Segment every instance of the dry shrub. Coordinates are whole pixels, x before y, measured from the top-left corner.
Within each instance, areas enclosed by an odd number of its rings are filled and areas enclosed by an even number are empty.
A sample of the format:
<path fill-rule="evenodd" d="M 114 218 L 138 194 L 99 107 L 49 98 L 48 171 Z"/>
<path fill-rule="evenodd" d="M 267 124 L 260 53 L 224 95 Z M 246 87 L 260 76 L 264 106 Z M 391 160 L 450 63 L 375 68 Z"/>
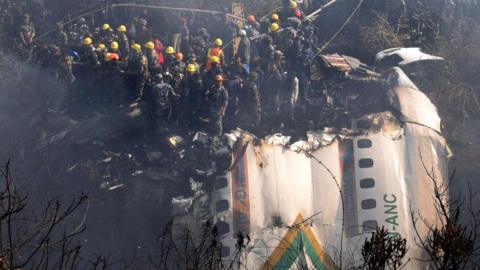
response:
<path fill-rule="evenodd" d="M 480 104 L 478 96 L 480 93 L 480 78 L 478 75 L 480 72 L 480 25 L 471 21 L 466 22 L 467 19 L 459 19 L 455 29 L 449 37 L 441 37 L 437 39 L 433 49 L 434 53 L 445 58 L 446 67 L 446 71 L 442 77 L 435 85 L 436 91 L 431 93 L 432 98 L 440 108 L 452 116 L 461 117 L 476 115 L 480 114 Z M 470 26 L 467 28 L 462 27 L 466 24 Z"/>
<path fill-rule="evenodd" d="M 382 50 L 394 47 L 400 47 L 405 46 L 397 34 L 395 30 L 388 21 L 385 16 L 376 15 L 378 16 L 374 23 L 370 26 L 365 26 L 360 28 L 361 34 L 361 45 L 364 51 L 370 55 L 374 55 L 378 52 Z"/>

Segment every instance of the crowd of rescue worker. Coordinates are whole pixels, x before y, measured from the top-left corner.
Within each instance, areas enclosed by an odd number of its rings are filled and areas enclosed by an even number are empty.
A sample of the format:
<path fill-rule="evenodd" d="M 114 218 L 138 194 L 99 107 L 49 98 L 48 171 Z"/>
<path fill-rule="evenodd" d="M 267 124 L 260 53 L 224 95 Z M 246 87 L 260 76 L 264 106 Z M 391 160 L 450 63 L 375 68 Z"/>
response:
<path fill-rule="evenodd" d="M 195 26 L 189 16 L 179 16 L 171 20 L 176 24 L 175 31 L 162 35 L 149 24 L 149 18 L 135 17 L 122 24 L 113 24 L 113 20 L 94 25 L 83 17 L 70 24 L 57 23 L 55 31 L 37 39 L 35 24 L 28 13 L 24 14 L 16 34 L 18 45 L 16 52 L 21 58 L 34 62 L 53 76 L 70 90 L 70 102 L 95 101 L 99 109 L 112 109 L 143 101 L 150 102 L 157 127 L 166 129 L 177 126 L 194 127 L 215 135 L 222 134 L 223 130 L 238 127 L 255 132 L 262 129 L 263 124 L 282 126 L 289 121 L 294 123 L 298 108 L 292 107 L 292 91 L 299 91 L 301 98 L 309 88 L 311 61 L 318 45 L 318 31 L 315 25 L 305 18 L 296 1 L 287 1 L 279 9 L 258 19 L 253 15 L 248 15 L 241 28 L 235 23 L 233 17 L 225 13 L 225 19 L 214 21 L 223 23 L 208 30 L 197 21 Z M 228 29 L 221 35 L 216 34 L 217 29 Z"/>

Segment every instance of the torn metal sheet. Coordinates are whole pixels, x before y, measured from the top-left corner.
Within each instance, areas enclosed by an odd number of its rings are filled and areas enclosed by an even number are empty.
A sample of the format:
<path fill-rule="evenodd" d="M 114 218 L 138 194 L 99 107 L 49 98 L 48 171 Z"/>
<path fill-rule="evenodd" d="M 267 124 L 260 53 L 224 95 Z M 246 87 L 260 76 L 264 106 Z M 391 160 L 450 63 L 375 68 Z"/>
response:
<path fill-rule="evenodd" d="M 267 136 L 264 140 L 267 144 L 276 145 L 281 145 L 285 146 L 289 144 L 291 137 L 292 136 L 285 136 L 279 133 L 278 133 L 271 135 Z"/>
<path fill-rule="evenodd" d="M 387 81 L 391 88 L 390 90 L 390 94 L 392 106 L 400 112 L 401 116 L 400 120 L 403 122 L 411 122 L 431 128 L 438 132 L 441 132 L 441 120 L 438 114 L 436 107 L 426 95 L 418 89 L 416 85 L 411 81 L 401 68 L 397 67 L 393 67 L 389 72 L 387 76 Z"/>
<path fill-rule="evenodd" d="M 327 65 L 329 68 L 343 72 L 348 72 L 353 70 L 351 66 L 349 64 L 345 59 L 344 57 L 338 54 L 332 54 L 330 55 L 321 55 L 321 57 Z"/>
<path fill-rule="evenodd" d="M 355 251 L 377 226 L 385 226 L 393 233 L 398 233 L 407 238 L 408 248 L 407 258 L 411 258 L 415 269 L 422 269 L 422 262 L 412 258 L 423 258 L 424 253 L 414 244 L 416 240 L 409 209 L 418 209 L 418 213 L 432 224 L 438 221 L 431 198 L 433 184 L 422 164 L 435 171 L 435 175 L 446 176 L 447 162 L 449 151 L 445 141 L 439 133 L 428 127 L 406 122 L 402 128 L 387 121 L 388 116 L 377 115 L 369 119 L 377 124 L 378 131 L 340 136 L 333 134 L 312 134 L 311 140 L 294 142 L 287 148 L 278 141 L 285 143 L 286 136 L 274 136 L 276 144 L 270 144 L 265 141 L 259 145 L 248 144 L 246 151 L 236 163 L 235 167 L 223 177 L 228 182 L 223 189 L 213 191 L 217 203 L 227 200 L 230 208 L 221 212 L 214 211 L 214 216 L 229 224 L 232 233 L 240 231 L 249 235 L 253 242 L 247 247 L 247 269 L 262 269 L 267 265 L 272 268 L 280 267 L 278 258 L 283 256 L 281 250 L 299 250 L 292 242 L 285 246 L 281 239 L 288 239 L 293 232 L 289 229 L 294 224 L 309 219 L 309 231 L 304 231 L 311 244 L 318 247 L 312 255 L 323 259 L 308 266 L 328 265 L 336 255 L 328 247 L 339 248 L 343 217 L 345 222 L 343 238 L 344 257 L 360 259 L 359 251 Z M 223 236 L 224 245 L 235 251 L 235 242 L 229 234 Z M 383 134 L 393 134 L 401 130 L 404 135 L 393 138 Z M 313 150 L 316 142 L 323 142 L 327 145 Z M 426 236 L 426 227 L 420 227 L 420 236 Z M 340 196 L 337 183 L 343 191 L 343 202 Z"/>
<path fill-rule="evenodd" d="M 442 57 L 436 56 L 422 52 L 421 48 L 415 47 L 402 48 L 401 46 L 396 48 L 392 48 L 381 51 L 376 54 L 375 61 L 377 65 L 379 65 L 391 67 L 399 65 L 400 66 L 407 65 L 415 62 L 429 60 L 445 60 Z"/>

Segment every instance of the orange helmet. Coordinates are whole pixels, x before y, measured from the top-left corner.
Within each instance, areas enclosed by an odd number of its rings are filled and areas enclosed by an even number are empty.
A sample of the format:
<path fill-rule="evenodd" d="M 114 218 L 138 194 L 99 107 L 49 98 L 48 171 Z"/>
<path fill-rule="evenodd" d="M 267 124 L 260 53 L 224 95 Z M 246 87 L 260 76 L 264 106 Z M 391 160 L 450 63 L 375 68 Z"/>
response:
<path fill-rule="evenodd" d="M 256 20 L 254 15 L 248 15 L 247 18 L 247 22 L 251 22 L 250 23 L 255 21 Z"/>
<path fill-rule="evenodd" d="M 219 74 L 217 75 L 216 75 L 214 79 L 216 80 L 214 81 L 224 81 L 223 75 Z"/>
<path fill-rule="evenodd" d="M 183 57 L 183 53 L 179 52 L 178 51 L 175 55 L 175 59 L 179 61 L 183 60 L 184 56 Z"/>

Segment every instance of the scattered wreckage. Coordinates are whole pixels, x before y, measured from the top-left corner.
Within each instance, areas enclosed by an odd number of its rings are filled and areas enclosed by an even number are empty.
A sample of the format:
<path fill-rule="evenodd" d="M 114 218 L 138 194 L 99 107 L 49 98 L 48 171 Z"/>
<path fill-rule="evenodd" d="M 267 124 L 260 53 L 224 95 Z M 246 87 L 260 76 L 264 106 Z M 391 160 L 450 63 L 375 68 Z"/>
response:
<path fill-rule="evenodd" d="M 426 224 L 416 224 L 421 237 L 427 232 L 427 224 L 436 224 L 439 220 L 435 213 L 432 199 L 433 183 L 426 171 L 434 171 L 440 182 L 447 174 L 447 161 L 451 153 L 441 133 L 441 120 L 435 107 L 404 71 L 404 67 L 418 60 L 441 60 L 410 48 L 394 48 L 377 54 L 376 71 L 352 57 L 336 54 L 319 56 L 312 66 L 311 84 L 302 101 L 308 121 L 315 122 L 304 137 L 275 134 L 261 138 L 239 128 L 218 138 L 201 132 L 182 134 L 168 133 L 162 134 L 146 128 L 152 124 L 148 104 L 139 103 L 115 113 L 73 123 L 69 128 L 42 139 L 35 147 L 36 152 L 51 147 L 79 147 L 89 156 L 78 156 L 69 163 L 68 173 L 73 173 L 81 167 L 94 167 L 103 180 L 97 182 L 100 190 L 106 192 L 116 192 L 136 185 L 135 179 L 142 177 L 158 183 L 168 182 L 185 190 L 182 196 L 175 196 L 171 201 L 171 214 L 179 234 L 187 227 L 194 233 L 206 220 L 216 224 L 223 245 L 222 254 L 227 261 L 235 257 L 236 237 L 239 233 L 250 236 L 241 262 L 249 269 L 277 267 L 289 268 L 298 263 L 319 268 L 331 268 L 341 260 L 344 265 L 359 258 L 359 247 L 367 235 L 378 226 L 386 226 L 392 234 L 403 234 L 409 244 L 407 257 L 412 258 L 409 268 L 422 267 L 422 252 L 416 245 L 411 210 L 414 216 L 422 215 Z M 129 145 L 124 144 L 126 138 L 130 139 Z"/>
<path fill-rule="evenodd" d="M 216 224 L 223 246 L 222 251 L 225 261 L 240 260 L 245 269 L 289 269 L 301 266 L 319 269 L 334 269 L 340 262 L 345 266 L 360 259 L 360 247 L 369 233 L 379 226 L 385 226 L 393 235 L 400 234 L 407 239 L 408 249 L 409 269 L 425 268 L 424 251 L 415 244 L 419 237 L 427 236 L 428 227 L 439 223 L 432 197 L 435 182 L 440 185 L 447 175 L 447 163 L 451 153 L 446 141 L 441 134 L 441 120 L 435 107 L 402 70 L 400 61 L 380 75 L 352 58 L 335 54 L 321 57 L 321 63 L 330 67 L 329 71 L 336 74 L 336 82 L 345 80 L 354 87 L 360 82 L 371 82 L 384 92 L 385 104 L 381 105 L 381 99 L 374 101 L 375 107 L 360 115 L 360 111 L 352 118 L 351 129 L 325 128 L 319 131 L 308 132 L 307 137 L 301 141 L 279 133 L 259 139 L 249 132 L 238 129 L 225 136 L 232 156 L 228 171 L 214 177 L 213 184 L 205 185 L 191 181 L 193 196 L 174 198 L 172 215 L 179 231 L 187 227 L 194 232 L 204 221 L 212 221 Z M 404 64 L 412 63 L 414 57 L 418 60 L 427 59 L 420 50 L 414 49 L 407 56 L 401 57 L 404 52 L 400 48 L 381 52 L 377 57 L 377 64 L 397 51 Z M 248 235 L 243 254 L 239 257 L 237 236 Z M 350 98 L 354 102 L 344 102 L 350 109 L 355 108 L 357 100 L 362 100 L 362 93 Z M 367 83 L 362 91 L 370 94 Z M 420 216 L 424 222 L 413 223 Z"/>

